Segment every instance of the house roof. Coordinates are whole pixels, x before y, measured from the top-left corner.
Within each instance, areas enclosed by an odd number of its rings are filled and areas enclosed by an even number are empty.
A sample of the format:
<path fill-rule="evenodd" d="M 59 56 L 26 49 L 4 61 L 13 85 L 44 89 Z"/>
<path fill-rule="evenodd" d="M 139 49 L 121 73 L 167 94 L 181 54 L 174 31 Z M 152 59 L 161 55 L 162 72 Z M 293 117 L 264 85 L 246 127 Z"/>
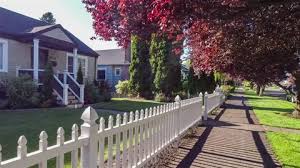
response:
<path fill-rule="evenodd" d="M 125 56 L 126 52 L 124 48 L 120 48 L 122 49 L 118 49 L 100 50 L 96 51 L 100 56 L 98 58 L 97 64 L 100 65 L 128 65 L 131 63 L 127 61 Z"/>
<path fill-rule="evenodd" d="M 66 44 L 65 48 L 63 45 L 58 46 L 58 45 L 55 46 L 56 39 L 51 39 L 48 37 L 44 37 L 44 44 L 48 39 L 52 43 L 54 47 L 59 48 L 64 48 L 69 51 L 72 47 L 72 45 L 78 49 L 78 53 L 84 55 L 97 57 L 99 55 L 84 43 L 71 33 L 60 25 L 59 24 L 55 25 L 51 25 L 45 22 L 26 16 L 9 10 L 4 8 L 0 7 L 0 36 L 5 38 L 9 38 L 23 42 L 32 42 L 32 39 L 40 36 L 41 34 L 54 29 L 59 29 L 65 33 L 67 37 L 68 37 L 72 40 L 73 44 Z M 52 46 L 48 44 L 49 48 Z"/>

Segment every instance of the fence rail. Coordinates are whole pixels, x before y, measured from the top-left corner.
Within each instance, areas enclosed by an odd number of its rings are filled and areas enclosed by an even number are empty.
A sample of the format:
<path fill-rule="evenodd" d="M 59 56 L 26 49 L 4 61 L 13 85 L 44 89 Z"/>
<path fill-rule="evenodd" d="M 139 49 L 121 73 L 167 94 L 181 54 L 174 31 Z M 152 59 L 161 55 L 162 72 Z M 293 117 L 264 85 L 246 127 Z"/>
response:
<path fill-rule="evenodd" d="M 141 167 L 151 160 L 169 145 L 179 138 L 183 134 L 192 126 L 199 122 L 203 116 L 213 110 L 213 107 L 217 107 L 223 103 L 224 97 L 221 92 L 217 92 L 205 96 L 204 103 L 207 107 L 203 106 L 202 96 L 184 100 L 177 96 L 174 103 L 170 103 L 155 107 L 130 113 L 116 116 L 116 122 L 111 115 L 106 125 L 104 118 L 99 118 L 95 110 L 89 106 L 83 113 L 81 118 L 84 122 L 81 126 L 81 134 L 79 137 L 79 128 L 75 123 L 72 128 L 72 139 L 66 142 L 64 138 L 64 129 L 60 127 L 57 132 L 57 141 L 56 145 L 48 147 L 47 136 L 47 132 L 41 131 L 39 139 L 39 150 L 31 153 L 27 153 L 27 140 L 25 136 L 21 136 L 18 141 L 17 152 L 17 157 L 5 161 L 1 161 L 1 144 L 0 147 L 0 168 L 24 168 L 36 165 L 40 168 L 47 168 L 47 161 L 56 157 L 56 168 L 64 168 L 64 154 L 71 152 L 71 164 L 72 168 L 83 167 L 81 168 L 112 167 Z M 99 124 L 95 123 L 99 119 Z"/>

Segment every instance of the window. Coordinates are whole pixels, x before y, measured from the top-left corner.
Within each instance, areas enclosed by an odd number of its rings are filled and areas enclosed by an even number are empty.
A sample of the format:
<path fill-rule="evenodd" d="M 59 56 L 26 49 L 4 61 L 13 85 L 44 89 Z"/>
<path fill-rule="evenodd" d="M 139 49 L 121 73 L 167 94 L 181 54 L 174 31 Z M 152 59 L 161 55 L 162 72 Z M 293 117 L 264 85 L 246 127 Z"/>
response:
<path fill-rule="evenodd" d="M 100 80 L 106 80 L 106 69 L 98 69 L 97 72 L 97 79 Z"/>
<path fill-rule="evenodd" d="M 121 68 L 115 68 L 115 76 L 120 76 L 121 74 Z"/>
<path fill-rule="evenodd" d="M 5 40 L 0 39 L 0 72 L 7 72 L 8 63 L 7 59 L 8 61 L 8 42 Z"/>
<path fill-rule="evenodd" d="M 70 73 L 74 73 L 74 70 L 73 72 L 74 69 L 73 70 L 74 65 L 74 57 L 72 56 L 68 56 L 67 59 L 67 71 Z"/>
<path fill-rule="evenodd" d="M 79 55 L 78 57 L 77 66 L 81 65 L 82 71 L 84 76 L 86 77 L 88 72 L 88 58 L 85 56 L 81 56 Z M 74 74 L 74 59 L 73 54 L 68 53 L 67 56 L 66 68 L 69 73 Z"/>

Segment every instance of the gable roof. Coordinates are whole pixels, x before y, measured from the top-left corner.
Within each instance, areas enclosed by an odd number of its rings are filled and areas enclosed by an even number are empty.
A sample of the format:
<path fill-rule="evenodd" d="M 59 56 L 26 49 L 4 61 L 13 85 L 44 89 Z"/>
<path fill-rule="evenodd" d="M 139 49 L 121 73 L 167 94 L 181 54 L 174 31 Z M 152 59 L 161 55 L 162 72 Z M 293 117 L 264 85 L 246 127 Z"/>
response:
<path fill-rule="evenodd" d="M 122 49 L 118 49 L 100 50 L 96 51 L 100 56 L 98 57 L 97 64 L 100 65 L 129 65 L 130 63 L 126 60 L 125 55 L 126 53 L 124 48 L 120 48 Z"/>
<path fill-rule="evenodd" d="M 98 54 L 84 43 L 71 33 L 60 25 L 59 24 L 55 25 L 51 25 L 45 22 L 26 16 L 9 10 L 4 8 L 0 7 L 0 36 L 17 40 L 25 42 L 23 41 L 31 39 L 41 34 L 54 29 L 57 28 L 63 31 L 72 41 L 78 50 L 78 53 L 81 54 L 89 56 L 98 57 Z"/>

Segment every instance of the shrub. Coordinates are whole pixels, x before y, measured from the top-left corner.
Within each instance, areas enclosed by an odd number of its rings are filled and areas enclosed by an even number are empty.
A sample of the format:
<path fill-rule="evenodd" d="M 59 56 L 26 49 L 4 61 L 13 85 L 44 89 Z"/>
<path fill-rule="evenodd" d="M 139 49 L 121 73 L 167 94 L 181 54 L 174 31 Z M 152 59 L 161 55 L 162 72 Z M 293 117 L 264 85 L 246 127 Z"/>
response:
<path fill-rule="evenodd" d="M 80 63 L 78 68 L 77 75 L 77 81 L 79 84 L 83 84 L 83 76 L 82 67 Z"/>
<path fill-rule="evenodd" d="M 41 107 L 46 107 L 44 108 L 55 106 L 56 104 L 56 99 L 53 95 L 53 86 L 52 84 L 54 79 L 53 75 L 54 75 L 52 64 L 51 62 L 48 62 L 45 69 L 44 76 L 44 77 L 42 81 L 43 85 L 41 87 L 41 97 L 40 97 L 42 102 L 41 105 Z"/>
<path fill-rule="evenodd" d="M 85 88 L 84 92 L 85 92 L 84 96 L 85 104 L 92 104 L 98 102 L 100 98 L 99 95 L 100 95 L 99 92 L 98 88 L 92 83 L 87 82 L 85 86 Z"/>
<path fill-rule="evenodd" d="M 220 87 L 222 88 L 221 89 L 223 93 L 227 96 L 231 94 L 230 93 L 234 92 L 235 88 L 234 86 L 228 85 L 224 85 Z"/>
<path fill-rule="evenodd" d="M 155 100 L 155 101 L 162 102 L 167 102 L 167 97 L 162 93 L 158 93 L 157 95 L 156 93 Z"/>
<path fill-rule="evenodd" d="M 98 83 L 98 87 L 101 99 L 101 101 L 110 101 L 112 96 L 111 95 L 111 89 L 109 85 L 106 81 L 102 81 Z"/>
<path fill-rule="evenodd" d="M 8 106 L 11 108 L 28 108 L 37 107 L 40 102 L 39 101 L 39 95 L 37 91 L 37 86 L 32 80 L 29 76 L 24 76 L 22 77 L 12 78 L 8 80 L 7 84 L 6 89 L 8 100 Z"/>
<path fill-rule="evenodd" d="M 131 91 L 130 92 L 129 81 L 127 80 L 123 81 L 118 81 L 118 84 L 115 86 L 117 94 L 121 95 L 122 96 L 129 96 Z"/>

